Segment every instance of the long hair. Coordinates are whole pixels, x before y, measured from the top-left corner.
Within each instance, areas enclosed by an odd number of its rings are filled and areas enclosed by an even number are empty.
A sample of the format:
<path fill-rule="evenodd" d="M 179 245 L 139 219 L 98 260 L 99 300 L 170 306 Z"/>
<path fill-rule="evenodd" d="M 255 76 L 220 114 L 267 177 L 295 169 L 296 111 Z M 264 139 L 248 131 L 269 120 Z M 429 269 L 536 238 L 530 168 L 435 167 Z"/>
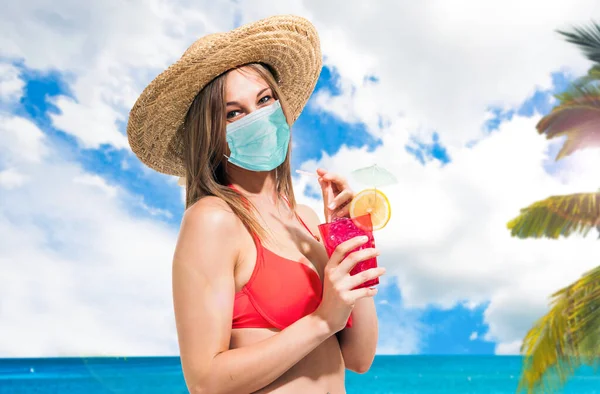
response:
<path fill-rule="evenodd" d="M 262 240 L 265 236 L 265 231 L 260 225 L 255 215 L 256 209 L 251 203 L 237 192 L 228 187 L 230 183 L 226 171 L 227 155 L 226 128 L 225 82 L 226 72 L 213 80 L 202 89 L 195 98 L 186 116 L 184 127 L 184 162 L 186 170 L 186 210 L 204 196 L 215 196 L 225 201 L 242 222 L 251 234 L 255 234 Z M 277 193 L 286 197 L 290 204 L 292 209 L 295 209 L 296 203 L 292 188 L 291 167 L 291 140 L 285 161 L 275 169 Z M 274 98 L 280 101 L 283 110 L 289 125 L 289 118 L 286 112 L 285 100 L 272 73 L 266 65 L 254 63 L 245 65 L 259 74 L 272 90 Z"/>

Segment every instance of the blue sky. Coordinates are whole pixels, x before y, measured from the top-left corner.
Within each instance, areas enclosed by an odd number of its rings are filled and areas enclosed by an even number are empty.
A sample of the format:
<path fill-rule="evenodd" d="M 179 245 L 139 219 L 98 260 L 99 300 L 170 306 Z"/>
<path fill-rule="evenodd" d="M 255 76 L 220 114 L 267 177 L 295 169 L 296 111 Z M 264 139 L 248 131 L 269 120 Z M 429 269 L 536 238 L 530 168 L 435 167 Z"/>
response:
<path fill-rule="evenodd" d="M 600 259 L 597 244 L 578 239 L 551 243 L 514 240 L 505 225 L 524 206 L 550 195 L 597 188 L 597 178 L 581 170 L 600 166 L 591 152 L 555 164 L 552 159 L 559 147 L 536 134 L 535 122 L 552 108 L 551 96 L 589 68 L 582 55 L 551 32 L 566 22 L 586 21 L 598 2 L 582 0 L 566 5 L 537 3 L 546 13 L 522 11 L 520 2 L 486 5 L 477 10 L 460 10 L 460 5 L 428 7 L 423 3 L 373 4 L 368 14 L 348 2 L 215 2 L 201 9 L 188 2 L 166 2 L 160 14 L 143 0 L 134 0 L 121 7 L 105 7 L 106 2 L 64 3 L 59 0 L 44 12 L 26 1 L 0 14 L 0 42 L 0 212 L 0 261 L 19 262 L 1 267 L 0 298 L 13 300 L 14 309 L 0 309 L 0 320 L 11 322 L 0 341 L 0 355 L 42 355 L 84 353 L 172 354 L 177 351 L 170 299 L 169 265 L 183 209 L 182 191 L 173 178 L 147 169 L 129 150 L 116 148 L 125 134 L 126 115 L 141 89 L 200 35 L 223 30 L 275 13 L 295 13 L 311 19 L 318 29 L 325 63 L 312 100 L 294 126 L 293 168 L 323 166 L 337 172 L 375 161 L 396 173 L 400 183 L 386 190 L 393 207 L 392 221 L 377 235 L 388 274 L 377 297 L 380 328 L 380 353 L 467 354 L 515 354 L 526 329 L 547 309 L 547 295 L 576 278 Z M 321 211 L 317 184 L 294 174 L 297 191 L 317 211 Z M 40 336 L 31 328 L 40 324 L 40 312 L 46 327 L 63 327 Z M 565 267 L 575 246 L 580 257 Z M 155 328 L 141 336 L 137 327 L 149 325 Z M 133 9 L 139 13 L 138 23 L 128 23 Z M 22 288 L 37 289 L 24 294 Z"/>
<path fill-rule="evenodd" d="M 385 344 L 386 338 L 394 336 L 395 324 L 405 318 L 405 314 L 417 314 L 421 325 L 423 341 L 419 346 L 419 352 L 423 354 L 494 354 L 496 343 L 483 338 L 487 331 L 483 316 L 487 303 L 470 309 L 464 305 L 459 305 L 450 309 L 442 309 L 431 306 L 423 309 L 409 311 L 397 308 L 402 302 L 402 290 L 391 280 L 382 286 L 378 298 L 387 304 L 378 306 L 378 315 L 383 322 L 381 345 Z M 295 154 L 295 163 L 298 167 L 304 160 L 320 160 L 323 152 L 333 156 L 343 145 L 353 147 L 366 147 L 369 151 L 381 145 L 382 141 L 373 137 L 362 124 L 347 124 L 330 115 L 307 110 L 303 113 L 295 127 L 295 137 L 298 145 Z M 569 84 L 568 76 L 556 72 L 552 77 L 553 88 L 549 90 L 537 91 L 517 108 L 506 111 L 496 108 L 490 109 L 494 116 L 483 127 L 492 133 L 505 121 L 511 120 L 514 115 L 530 117 L 538 114 L 542 115 L 548 113 L 552 108 L 551 98 L 555 93 L 563 91 Z M 404 149 L 423 165 L 427 161 L 436 160 L 443 164 L 450 163 L 451 159 L 438 133 L 434 131 L 429 141 L 421 141 L 413 136 Z M 335 72 L 325 66 L 315 90 L 325 89 L 336 95 L 340 94 Z M 316 196 L 318 191 L 309 187 L 310 195 Z M 377 84 L 377 79 L 373 76 L 373 81 Z M 555 164 L 549 162 L 549 168 Z"/>
<path fill-rule="evenodd" d="M 55 72 L 43 74 L 22 68 L 25 82 L 25 93 L 21 101 L 21 107 L 16 110 L 17 115 L 23 113 L 48 134 L 59 147 L 61 154 L 68 156 L 82 165 L 87 171 L 100 175 L 105 178 L 111 183 L 115 183 L 131 192 L 132 195 L 145 196 L 145 204 L 160 210 L 179 213 L 169 216 L 163 216 L 162 219 L 174 226 L 178 226 L 181 219 L 181 207 L 179 190 L 175 188 L 166 188 L 164 184 L 166 177 L 160 174 L 142 171 L 141 163 L 128 151 L 116 149 L 106 144 L 97 149 L 81 149 L 74 137 L 52 127 L 49 114 L 59 111 L 48 101 L 55 97 L 63 95 L 71 96 L 62 74 Z M 142 215 L 150 214 L 138 204 L 132 203 L 129 207 L 133 214 Z M 120 129 L 125 133 L 125 126 L 120 124 Z"/>
<path fill-rule="evenodd" d="M 74 138 L 52 127 L 48 114 L 58 111 L 49 102 L 50 98 L 60 95 L 70 95 L 67 85 L 59 73 L 40 74 L 20 66 L 26 83 L 24 95 L 15 113 L 27 116 L 60 146 L 62 154 L 70 156 L 88 171 L 102 176 L 110 182 L 128 190 L 133 195 L 144 195 L 146 205 L 174 214 L 160 217 L 176 230 L 180 222 L 182 210 L 178 188 L 165 187 L 165 177 L 151 172 L 142 172 L 139 163 L 129 152 L 104 146 L 99 149 L 81 150 Z M 483 319 L 485 305 L 471 308 L 461 305 L 446 310 L 430 306 L 423 309 L 406 310 L 402 308 L 402 291 L 395 282 L 388 280 L 382 284 L 378 299 L 378 312 L 382 328 L 380 344 L 384 347 L 389 338 L 394 336 L 396 328 L 408 314 L 419 321 L 422 339 L 418 347 L 421 354 L 494 354 L 495 343 L 482 339 L 487 329 Z M 370 134 L 362 124 L 347 124 L 333 115 L 315 110 L 309 107 L 301 116 L 294 128 L 294 138 L 297 144 L 293 164 L 294 168 L 299 168 L 306 160 L 320 160 L 323 154 L 335 155 L 343 145 L 357 148 L 366 147 L 371 151 L 383 143 Z M 511 119 L 514 114 L 532 116 L 534 110 L 545 113 L 552 109 L 548 99 L 552 93 L 538 91 L 517 109 L 508 111 L 493 110 L 495 117 L 487 122 L 488 132 L 494 132 L 502 122 Z M 438 133 L 433 133 L 431 141 L 420 141 L 414 138 L 403 148 L 422 164 L 427 161 L 436 160 L 444 164 L 452 161 L 449 156 Z M 324 89 L 338 95 L 336 73 L 328 68 L 324 67 L 315 92 Z M 567 86 L 568 81 L 562 74 L 554 74 L 553 79 L 557 92 Z M 127 207 L 133 214 L 156 219 L 137 204 L 132 203 Z M 317 190 L 308 188 L 307 193 L 316 197 Z M 475 331 L 477 338 L 470 338 Z"/>

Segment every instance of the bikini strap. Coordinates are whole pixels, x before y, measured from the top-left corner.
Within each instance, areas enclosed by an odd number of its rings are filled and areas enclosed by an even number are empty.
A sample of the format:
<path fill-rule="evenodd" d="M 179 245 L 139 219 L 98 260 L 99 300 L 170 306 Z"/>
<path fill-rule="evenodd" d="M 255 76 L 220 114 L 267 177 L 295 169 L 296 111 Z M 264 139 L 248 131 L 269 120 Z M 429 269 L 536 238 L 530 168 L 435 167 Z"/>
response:
<path fill-rule="evenodd" d="M 314 234 L 294 209 L 293 211 L 295 216 L 313 238 L 320 242 L 320 238 L 319 236 Z M 247 202 L 246 198 L 232 183 L 227 186 L 242 196 L 243 200 Z M 292 209 L 290 201 L 289 201 L 285 195 L 281 195 L 281 196 L 288 205 L 289 208 Z M 259 240 L 257 235 L 253 233 L 252 234 L 252 235 L 256 242 L 260 245 L 260 240 Z"/>

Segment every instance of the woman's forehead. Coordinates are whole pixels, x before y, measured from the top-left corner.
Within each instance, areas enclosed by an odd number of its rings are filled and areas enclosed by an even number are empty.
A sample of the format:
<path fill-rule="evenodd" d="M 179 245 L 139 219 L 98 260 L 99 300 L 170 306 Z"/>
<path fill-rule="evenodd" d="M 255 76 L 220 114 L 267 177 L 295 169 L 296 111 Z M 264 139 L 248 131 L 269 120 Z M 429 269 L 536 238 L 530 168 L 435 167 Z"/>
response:
<path fill-rule="evenodd" d="M 245 67 L 241 69 L 235 69 L 227 73 L 225 83 L 225 93 L 228 101 L 236 100 L 236 96 L 244 96 L 247 94 L 252 94 L 256 95 L 257 92 L 269 87 L 266 81 L 262 78 L 258 72 L 253 69 L 248 67 Z"/>

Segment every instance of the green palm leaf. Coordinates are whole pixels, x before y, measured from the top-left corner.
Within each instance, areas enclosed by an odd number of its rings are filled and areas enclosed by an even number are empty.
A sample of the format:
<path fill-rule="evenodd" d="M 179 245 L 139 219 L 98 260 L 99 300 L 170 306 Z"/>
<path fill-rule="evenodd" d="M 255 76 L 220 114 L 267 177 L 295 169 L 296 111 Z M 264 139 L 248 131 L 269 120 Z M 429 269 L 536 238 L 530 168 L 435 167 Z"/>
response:
<path fill-rule="evenodd" d="M 544 237 L 555 239 L 562 235 L 566 237 L 574 233 L 579 233 L 586 236 L 590 229 L 600 225 L 600 192 L 595 193 L 582 193 L 560 196 L 553 196 L 541 201 L 536 202 L 525 208 L 521 209 L 521 214 L 509 222 L 507 226 L 511 231 L 512 236 L 520 238 L 537 238 Z"/>
<path fill-rule="evenodd" d="M 596 368 L 600 367 L 600 266 L 584 275 L 574 283 L 564 288 L 552 295 L 551 308 L 549 312 L 537 321 L 533 328 L 529 331 L 524 339 L 521 349 L 524 359 L 522 374 L 517 391 L 530 393 L 539 392 L 550 393 L 559 389 L 574 372 L 579 367 L 583 365 L 591 366 Z"/>
<path fill-rule="evenodd" d="M 569 155 L 575 151 L 585 148 L 600 146 L 600 65 L 591 69 L 587 75 L 575 81 L 569 89 L 563 93 L 555 96 L 560 102 L 551 112 L 540 120 L 536 126 L 539 134 L 546 134 L 548 139 L 566 136 L 567 138 L 556 158 L 558 160 Z"/>
<path fill-rule="evenodd" d="M 600 24 L 594 22 L 587 28 L 574 27 L 574 32 L 557 31 L 562 35 L 565 36 L 567 41 L 575 44 L 581 48 L 588 59 L 596 63 L 600 64 Z"/>
<path fill-rule="evenodd" d="M 580 365 L 589 365 L 600 368 L 600 267 L 596 267 L 570 286 L 564 288 L 552 295 L 551 308 L 547 314 L 539 319 L 524 339 L 521 351 L 525 358 L 518 391 L 551 393 L 563 385 Z M 555 160 L 561 159 L 580 149 L 600 146 L 600 24 L 593 23 L 589 28 L 575 28 L 573 32 L 559 32 L 570 42 L 578 45 L 595 65 L 585 76 L 576 80 L 568 90 L 556 96 L 560 103 L 537 124 L 537 131 L 548 138 L 567 137 Z M 545 237 L 554 239 L 576 233 L 586 235 L 594 225 L 600 232 L 600 189 L 598 193 L 584 193 L 562 196 L 553 196 L 522 209 L 520 215 L 507 224 L 512 236 L 523 238 L 534 238 Z"/>

